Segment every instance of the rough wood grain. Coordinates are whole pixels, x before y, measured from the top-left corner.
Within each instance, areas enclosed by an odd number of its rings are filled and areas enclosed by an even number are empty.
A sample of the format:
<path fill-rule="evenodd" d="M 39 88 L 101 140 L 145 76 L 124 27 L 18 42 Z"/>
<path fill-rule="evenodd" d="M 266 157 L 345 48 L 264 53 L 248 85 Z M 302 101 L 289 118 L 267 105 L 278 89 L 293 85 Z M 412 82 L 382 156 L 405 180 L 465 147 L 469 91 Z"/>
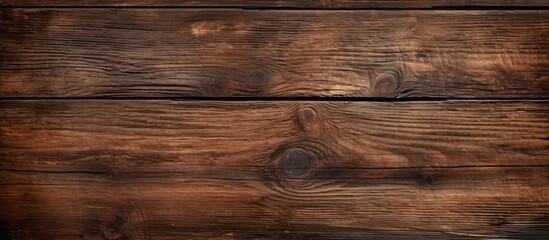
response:
<path fill-rule="evenodd" d="M 547 183 L 549 167 L 524 167 L 508 168 L 477 167 L 431 170 L 438 178 L 426 181 L 417 169 L 381 170 L 363 170 L 364 177 L 351 179 L 315 180 L 300 179 L 295 181 L 310 182 L 310 186 L 300 188 L 283 186 L 270 179 L 245 179 L 246 174 L 240 179 L 223 179 L 223 175 L 199 177 L 184 173 L 121 174 L 115 178 L 92 173 L 35 173 L 0 171 L 0 202 L 1 236 L 6 239 L 177 239 L 185 238 L 238 239 L 425 239 L 546 239 L 549 227 L 549 187 Z"/>
<path fill-rule="evenodd" d="M 261 97 L 361 97 L 524 98 L 549 97 L 549 10 L 519 11 L 264 11 L 155 9 L 2 9 L 0 17 L 0 97 L 187 97 L 191 96 L 212 97 L 246 96 Z"/>
<path fill-rule="evenodd" d="M 114 168 L 137 168 L 148 171 L 188 171 L 193 167 L 209 171 L 229 166 L 246 167 L 253 171 L 263 172 L 267 162 L 282 161 L 281 157 L 293 150 L 303 151 L 310 157 L 321 159 L 323 164 L 339 168 L 444 167 L 469 166 L 518 166 L 547 165 L 549 116 L 547 102 L 460 102 L 292 102 L 288 101 L 258 102 L 164 101 L 121 100 L 117 101 L 99 100 L 37 100 L 33 101 L 2 101 L 1 146 L 2 168 L 17 170 L 107 172 Z M 294 159 L 301 159 L 298 153 Z"/>
<path fill-rule="evenodd" d="M 0 0 L 0 6 L 25 7 L 99 7 L 130 7 L 134 6 L 145 7 L 225 7 L 248 8 L 287 8 L 308 9 L 312 8 L 333 9 L 351 9 L 374 8 L 433 8 L 456 7 L 549 7 L 549 2 L 544 0 L 418 0 L 312 0 L 255 0 L 251 1 L 243 0 L 210 0 L 206 1 L 192 0 L 89 0 L 15 0 Z"/>
<path fill-rule="evenodd" d="M 439 102 L 246 102 L 110 100 L 68 100 L 30 101 L 1 101 L 0 141 L 0 231 L 3 238 L 24 239 L 28 238 L 141 239 L 198 238 L 236 239 L 240 238 L 325 239 L 418 239 L 518 238 L 541 239 L 547 236 L 549 224 L 549 121 L 549 105 L 545 101 L 511 102 L 451 101 Z"/>

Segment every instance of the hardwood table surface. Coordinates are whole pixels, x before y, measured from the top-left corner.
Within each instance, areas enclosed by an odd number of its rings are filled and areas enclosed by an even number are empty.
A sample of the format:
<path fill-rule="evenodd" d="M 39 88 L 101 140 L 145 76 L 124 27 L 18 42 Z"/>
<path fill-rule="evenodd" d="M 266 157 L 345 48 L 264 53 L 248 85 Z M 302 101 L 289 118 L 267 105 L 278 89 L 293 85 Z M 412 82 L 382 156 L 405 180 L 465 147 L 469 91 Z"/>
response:
<path fill-rule="evenodd" d="M 19 239 L 549 239 L 549 0 L 136 0 L 0 0 L 0 240 Z"/>

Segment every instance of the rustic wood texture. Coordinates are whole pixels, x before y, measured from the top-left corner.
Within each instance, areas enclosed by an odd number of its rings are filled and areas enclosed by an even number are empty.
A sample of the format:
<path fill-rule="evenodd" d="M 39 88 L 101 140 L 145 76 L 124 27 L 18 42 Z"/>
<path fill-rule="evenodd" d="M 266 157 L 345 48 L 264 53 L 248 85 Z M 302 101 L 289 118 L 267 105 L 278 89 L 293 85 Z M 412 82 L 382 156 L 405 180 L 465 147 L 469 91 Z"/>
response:
<path fill-rule="evenodd" d="M 261 11 L 169 9 L 14 9 L 1 9 L 0 22 L 1 39 L 0 44 L 0 97 L 215 97 L 245 96 L 254 97 L 393 97 L 488 98 L 547 98 L 549 94 L 549 10 L 511 11 Z"/>
<path fill-rule="evenodd" d="M 549 104 L 545 101 L 337 102 L 278 101 L 274 102 L 243 101 L 239 102 L 144 100 L 19 100 L 1 102 L 0 141 L 0 237 L 8 239 L 65 239 L 70 238 L 103 239 L 243 238 L 372 239 L 430 239 L 508 238 L 546 239 L 549 226 Z"/>
<path fill-rule="evenodd" d="M 350 9 L 373 8 L 405 8 L 409 9 L 420 8 L 471 7 L 549 7 L 549 2 L 545 0 L 276 0 L 208 0 L 206 1 L 194 0 L 93 0 L 0 0 L 0 6 L 25 7 L 53 7 L 57 6 L 64 7 L 130 7 L 134 6 L 143 7 L 223 7 L 250 8 L 288 8 L 307 9 L 311 8 L 332 9 Z"/>

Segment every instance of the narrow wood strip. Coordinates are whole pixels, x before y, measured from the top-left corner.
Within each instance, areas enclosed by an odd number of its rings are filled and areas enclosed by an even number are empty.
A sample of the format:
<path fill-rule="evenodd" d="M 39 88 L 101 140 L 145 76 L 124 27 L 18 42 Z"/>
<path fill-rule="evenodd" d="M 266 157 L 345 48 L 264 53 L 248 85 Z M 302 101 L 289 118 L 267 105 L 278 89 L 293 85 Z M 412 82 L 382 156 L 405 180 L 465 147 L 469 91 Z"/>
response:
<path fill-rule="evenodd" d="M 549 11 L 263 11 L 211 10 L 129 9 L 0 9 L 0 28 L 2 36 L 0 42 L 0 97 L 16 98 L 21 97 L 216 97 L 246 96 L 255 97 L 337 97 L 430 98 L 549 98 Z"/>
<path fill-rule="evenodd" d="M 423 0 L 419 1 L 415 0 L 323 0 L 284 0 L 280 1 L 264 0 L 247 1 L 243 0 L 210 0 L 206 1 L 188 0 L 141 0 L 137 1 L 123 0 L 73 0 L 69 1 L 63 0 L 0 0 L 0 6 L 8 6 L 15 7 L 19 6 L 30 7 L 96 7 L 100 6 L 111 7 L 130 7 L 134 6 L 145 7 L 230 7 L 257 8 L 298 8 L 349 9 L 374 8 L 408 8 L 412 9 L 417 8 L 457 7 L 549 7 L 549 2 L 542 0 Z"/>

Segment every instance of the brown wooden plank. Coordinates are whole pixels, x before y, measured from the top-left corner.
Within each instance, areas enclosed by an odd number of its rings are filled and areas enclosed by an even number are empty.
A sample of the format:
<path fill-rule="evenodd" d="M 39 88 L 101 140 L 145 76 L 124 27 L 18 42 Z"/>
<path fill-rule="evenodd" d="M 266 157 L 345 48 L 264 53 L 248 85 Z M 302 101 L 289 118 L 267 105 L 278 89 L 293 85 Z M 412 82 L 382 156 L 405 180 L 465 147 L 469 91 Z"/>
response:
<path fill-rule="evenodd" d="M 1 38 L 0 43 L 0 97 L 187 97 L 191 96 L 212 97 L 246 96 L 257 97 L 363 97 L 526 98 L 549 97 L 549 10 L 517 11 L 266 11 L 153 9 L 2 9 L 0 19 Z"/>
<path fill-rule="evenodd" d="M 301 9 L 305 8 L 340 9 L 383 8 L 424 8 L 457 7 L 549 7 L 549 2 L 542 0 L 420 0 L 328 0 L 256 0 L 252 1 L 240 0 L 210 0 L 206 1 L 190 0 L 116 0 L 73 0 L 69 1 L 63 0 L 0 0 L 0 6 L 29 7 L 42 7 L 46 6 L 53 7 L 96 7 L 100 6 L 109 7 L 130 7 L 134 6 L 147 7 L 227 7 L 250 8 L 296 8 Z"/>
<path fill-rule="evenodd" d="M 301 187 L 281 186 L 279 182 L 268 179 L 251 180 L 243 178 L 239 180 L 222 179 L 224 175 L 199 177 L 181 173 L 175 174 L 145 173 L 126 175 L 120 174 L 116 178 L 86 173 L 36 173 L 0 171 L 0 213 L 2 238 L 9 239 L 177 239 L 183 238 L 242 239 L 258 238 L 263 239 L 436 239 L 546 239 L 549 227 L 549 167 L 475 167 L 469 168 L 434 169 L 430 171 L 438 176 L 427 182 L 419 169 L 384 169 L 364 170 L 364 178 L 331 181 L 299 179 L 294 181 L 309 184 Z"/>
<path fill-rule="evenodd" d="M 418 102 L 235 102 L 144 100 L 107 101 L 103 100 L 21 100 L 0 102 L 0 230 L 2 239 L 65 239 L 69 238 L 144 239 L 198 238 L 235 239 L 241 238 L 374 239 L 422 239 L 514 238 L 545 239 L 549 228 L 549 121 L 549 104 L 545 101 L 511 102 L 469 101 Z"/>
<path fill-rule="evenodd" d="M 284 156 L 292 152 L 303 152 L 315 161 L 311 167 L 329 175 L 335 173 L 347 178 L 352 175 L 345 172 L 366 168 L 396 168 L 482 166 L 519 166 L 548 165 L 549 141 L 549 104 L 544 101 L 520 102 L 481 102 L 477 101 L 415 102 L 231 102 L 144 100 L 115 101 L 101 100 L 20 100 L 16 101 L 2 101 L 0 130 L 2 143 L 0 153 L 2 169 L 42 171 L 66 171 L 107 173 L 111 171 L 192 172 L 215 175 L 220 171 L 226 177 L 239 178 L 242 171 L 263 175 L 267 166 L 279 171 Z M 234 172 L 226 173 L 227 168 L 234 168 Z"/>

